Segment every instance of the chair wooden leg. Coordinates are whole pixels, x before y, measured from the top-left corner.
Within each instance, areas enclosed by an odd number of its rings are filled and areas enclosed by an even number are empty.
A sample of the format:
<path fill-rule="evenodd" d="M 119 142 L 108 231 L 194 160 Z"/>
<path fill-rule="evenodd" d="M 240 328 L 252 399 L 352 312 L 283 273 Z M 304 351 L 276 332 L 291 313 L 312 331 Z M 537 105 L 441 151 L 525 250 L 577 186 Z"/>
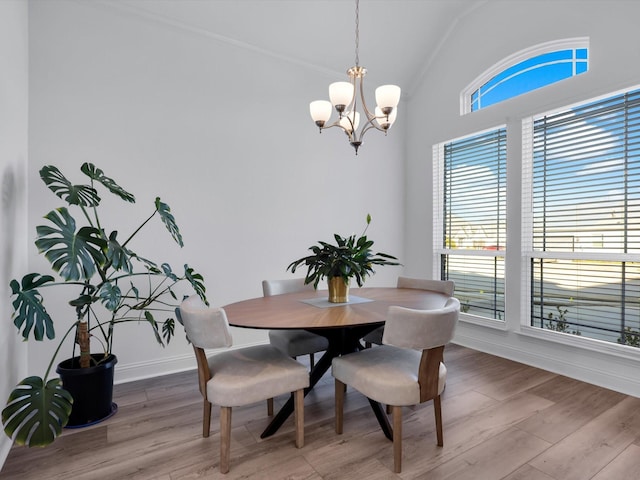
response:
<path fill-rule="evenodd" d="M 230 407 L 221 407 L 220 414 L 220 473 L 228 473 L 230 466 L 231 417 L 232 408 Z"/>
<path fill-rule="evenodd" d="M 309 355 L 310 359 L 310 369 L 313 369 L 315 364 L 314 358 L 314 353 L 310 353 Z"/>
<path fill-rule="evenodd" d="M 343 415 L 344 395 L 346 386 L 347 385 L 336 379 L 335 382 L 335 430 L 337 434 L 343 434 Z"/>
<path fill-rule="evenodd" d="M 273 398 L 269 398 L 268 400 L 267 398 L 267 404 L 268 416 L 273 416 L 274 412 L 274 400 Z"/>
<path fill-rule="evenodd" d="M 402 406 L 392 406 L 393 420 L 393 442 L 394 464 L 394 473 L 401 473 L 402 453 Z"/>
<path fill-rule="evenodd" d="M 209 437 L 210 431 L 210 425 L 211 417 L 212 405 L 205 397 L 203 405 L 203 437 Z"/>
<path fill-rule="evenodd" d="M 300 389 L 295 391 L 294 395 L 295 425 L 296 435 L 295 444 L 297 448 L 302 448 L 304 445 L 304 389 Z"/>
<path fill-rule="evenodd" d="M 441 399 L 440 394 L 434 398 L 433 402 L 434 406 L 435 419 L 437 438 L 437 446 L 443 446 L 443 430 L 441 408 Z"/>

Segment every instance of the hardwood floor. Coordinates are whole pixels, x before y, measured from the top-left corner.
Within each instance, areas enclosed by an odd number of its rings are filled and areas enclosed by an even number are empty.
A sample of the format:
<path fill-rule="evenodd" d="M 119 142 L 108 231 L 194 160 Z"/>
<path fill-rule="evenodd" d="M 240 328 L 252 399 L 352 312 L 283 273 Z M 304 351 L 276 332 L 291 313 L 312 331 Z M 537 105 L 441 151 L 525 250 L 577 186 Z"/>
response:
<path fill-rule="evenodd" d="M 265 403 L 232 410 L 231 471 L 226 476 L 218 472 L 218 409 L 214 407 L 211 437 L 201 437 L 202 403 L 194 371 L 115 386 L 118 414 L 105 422 L 85 429 L 69 430 L 51 446 L 43 449 L 13 448 L 0 474 L 0 479 L 119 479 L 147 479 L 168 480 L 208 478 L 243 479 L 356 479 L 555 480 L 640 480 L 640 399 L 628 396 L 452 344 L 444 352 L 449 376 L 443 399 L 444 447 L 436 447 L 432 402 L 405 411 L 403 434 L 403 473 L 394 475 L 392 445 L 382 434 L 365 398 L 350 389 L 345 398 L 344 435 L 335 435 L 333 420 L 333 380 L 329 373 L 305 399 L 305 447 L 295 449 L 292 417 L 273 437 L 263 440 L 258 437 L 268 421 Z M 280 406 L 287 397 L 275 399 Z"/>

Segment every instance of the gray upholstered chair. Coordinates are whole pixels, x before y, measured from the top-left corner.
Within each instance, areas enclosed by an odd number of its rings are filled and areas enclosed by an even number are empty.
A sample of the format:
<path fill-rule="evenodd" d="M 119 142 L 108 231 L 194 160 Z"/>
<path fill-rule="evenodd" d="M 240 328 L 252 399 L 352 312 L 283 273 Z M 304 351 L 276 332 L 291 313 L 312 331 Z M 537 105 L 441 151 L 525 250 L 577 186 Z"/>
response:
<path fill-rule="evenodd" d="M 281 351 L 293 358 L 308 354 L 310 357 L 310 367 L 313 368 L 314 364 L 314 353 L 325 351 L 328 347 L 328 341 L 325 337 L 300 329 L 294 330 L 269 330 L 269 337 L 270 343 Z M 265 297 L 276 295 L 314 290 L 313 284 L 305 284 L 303 278 L 293 278 L 295 279 L 275 280 L 266 280 L 262 281 L 263 293 Z"/>
<path fill-rule="evenodd" d="M 341 435 L 343 428 L 344 385 L 349 385 L 371 399 L 391 406 L 393 418 L 394 471 L 398 474 L 401 470 L 402 446 L 402 407 L 419 404 L 432 399 L 434 404 L 437 445 L 443 446 L 443 435 L 440 394 L 444 391 L 447 370 L 443 362 L 444 347 L 453 337 L 460 308 L 459 300 L 450 296 L 443 308 L 432 310 L 417 310 L 394 306 L 390 307 L 382 341 L 384 345 L 333 358 L 332 373 L 335 379 L 335 432 Z"/>
<path fill-rule="evenodd" d="M 434 280 L 405 277 L 399 276 L 397 282 L 397 288 L 417 289 L 438 292 L 449 296 L 453 296 L 455 285 L 453 281 Z M 367 334 L 363 339 L 367 348 L 374 344 L 381 345 L 384 329 L 384 325 Z"/>
<path fill-rule="evenodd" d="M 198 365 L 199 387 L 204 399 L 203 426 L 203 437 L 209 437 L 212 404 L 220 405 L 220 473 L 228 473 L 230 464 L 231 414 L 233 407 L 251 404 L 279 395 L 293 392 L 295 397 L 296 447 L 301 448 L 304 444 L 304 388 L 309 387 L 309 375 L 305 366 L 297 362 L 270 345 L 260 345 L 222 352 L 207 358 L 205 349 L 228 347 L 233 344 L 225 311 L 221 308 L 208 308 L 196 294 L 184 300 L 180 306 L 180 316 L 185 328 L 186 334 L 194 349 Z"/>

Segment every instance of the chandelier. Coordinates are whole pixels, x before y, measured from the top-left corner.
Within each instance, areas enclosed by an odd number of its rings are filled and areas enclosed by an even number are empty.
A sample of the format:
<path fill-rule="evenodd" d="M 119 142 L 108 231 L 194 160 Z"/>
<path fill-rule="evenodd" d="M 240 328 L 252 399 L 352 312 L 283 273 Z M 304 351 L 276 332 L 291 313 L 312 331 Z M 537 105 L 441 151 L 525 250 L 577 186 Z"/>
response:
<path fill-rule="evenodd" d="M 340 127 L 347 136 L 357 155 L 364 133 L 373 128 L 386 133 L 396 119 L 401 90 L 397 85 L 385 85 L 378 87 L 375 91 L 376 106 L 372 114 L 365 102 L 363 80 L 367 72 L 365 68 L 359 65 L 359 0 L 356 0 L 355 31 L 355 65 L 347 70 L 350 82 L 337 82 L 330 84 L 329 91 L 330 101 L 318 100 L 310 103 L 310 113 L 313 120 L 321 132 L 325 129 L 333 127 Z M 358 111 L 358 101 L 366 119 L 358 133 L 361 117 Z M 334 107 L 339 117 L 332 123 L 328 123 Z"/>

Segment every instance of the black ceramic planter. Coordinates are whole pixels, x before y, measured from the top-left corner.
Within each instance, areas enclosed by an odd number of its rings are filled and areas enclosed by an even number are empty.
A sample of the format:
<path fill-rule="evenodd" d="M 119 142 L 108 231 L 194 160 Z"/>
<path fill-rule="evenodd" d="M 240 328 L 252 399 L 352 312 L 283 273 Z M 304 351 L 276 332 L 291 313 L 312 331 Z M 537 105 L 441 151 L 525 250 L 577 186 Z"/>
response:
<path fill-rule="evenodd" d="M 62 380 L 63 386 L 72 396 L 74 400 L 72 409 L 67 428 L 77 428 L 92 425 L 108 418 L 117 411 L 117 405 L 112 401 L 113 391 L 114 368 L 118 358 L 114 355 L 109 355 L 106 361 L 89 368 L 79 368 L 79 361 L 78 356 L 60 363 L 56 370 Z M 103 358 L 103 354 L 93 354 L 92 357 L 97 361 Z"/>

